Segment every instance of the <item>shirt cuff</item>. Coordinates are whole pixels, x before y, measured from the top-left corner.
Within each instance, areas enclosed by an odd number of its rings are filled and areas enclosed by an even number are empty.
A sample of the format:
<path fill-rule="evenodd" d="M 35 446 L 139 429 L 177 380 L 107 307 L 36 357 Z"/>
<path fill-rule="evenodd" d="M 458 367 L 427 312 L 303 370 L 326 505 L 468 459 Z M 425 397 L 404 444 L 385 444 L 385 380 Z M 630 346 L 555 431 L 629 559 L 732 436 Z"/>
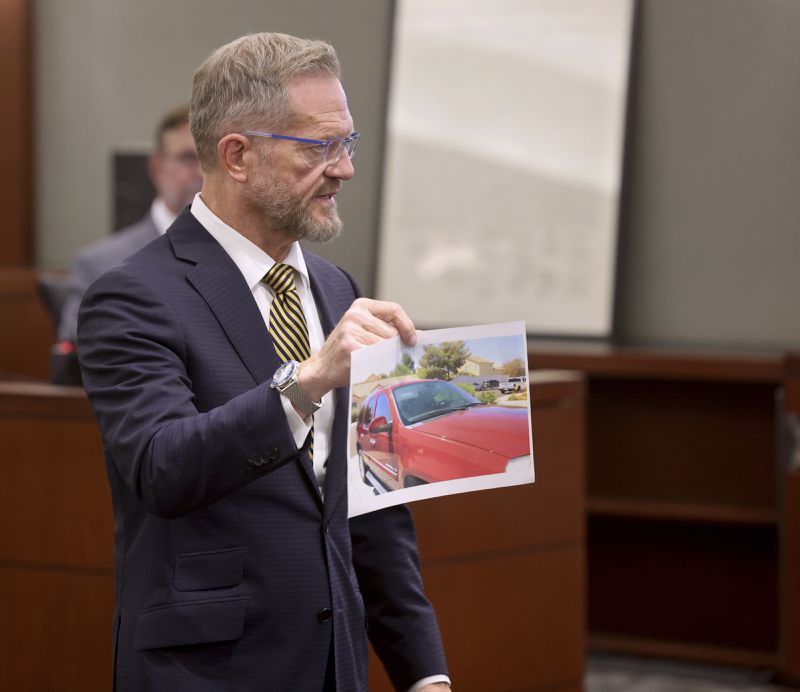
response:
<path fill-rule="evenodd" d="M 451 685 L 451 681 L 449 677 L 445 675 L 435 675 L 433 676 L 425 677 L 417 682 L 411 687 L 409 688 L 408 692 L 416 692 L 426 685 L 440 682 L 444 682 Z"/>
<path fill-rule="evenodd" d="M 306 419 L 302 418 L 288 398 L 281 394 L 281 402 L 295 442 L 298 449 L 302 447 L 311 429 L 313 422 L 313 418 L 310 414 Z"/>

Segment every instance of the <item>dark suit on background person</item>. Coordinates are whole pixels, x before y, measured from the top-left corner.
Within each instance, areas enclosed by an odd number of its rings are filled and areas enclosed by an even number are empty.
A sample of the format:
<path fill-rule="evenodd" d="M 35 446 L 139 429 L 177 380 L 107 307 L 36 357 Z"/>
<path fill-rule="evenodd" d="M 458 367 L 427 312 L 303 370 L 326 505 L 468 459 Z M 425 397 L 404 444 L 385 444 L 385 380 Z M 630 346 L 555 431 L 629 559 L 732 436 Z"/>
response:
<path fill-rule="evenodd" d="M 446 671 L 435 617 L 421 587 L 412 521 L 406 507 L 394 507 L 348 521 L 346 494 L 348 398 L 346 389 L 338 391 L 331 450 L 322 501 L 305 447 L 298 451 L 270 380 L 279 363 L 271 339 L 245 280 L 225 251 L 187 209 L 166 234 L 105 275 L 89 290 L 80 314 L 80 351 L 85 383 L 102 431 L 116 522 L 116 593 L 115 638 L 117 690 L 151 689 L 193 692 L 310 692 L 321 690 L 328 650 L 332 645 L 337 689 L 346 692 L 366 691 L 366 617 L 371 639 L 398 689 L 406 689 L 422 677 Z M 343 271 L 305 251 L 314 296 L 326 336 L 359 293 L 352 279 Z"/>
<path fill-rule="evenodd" d="M 138 221 L 79 250 L 72 262 L 66 298 L 58 316 L 56 347 L 51 360 L 51 380 L 56 384 L 81 385 L 76 354 L 78 314 L 80 303 L 90 285 L 106 271 L 165 232 L 183 208 L 188 205 L 202 184 L 202 176 L 194 143 L 189 128 L 189 106 L 181 106 L 164 114 L 156 127 L 153 148 L 148 160 L 148 170 L 157 195 L 146 214 Z"/>
<path fill-rule="evenodd" d="M 82 299 L 91 284 L 100 277 L 103 273 L 159 236 L 159 232 L 154 222 L 151 212 L 137 222 L 124 228 L 110 236 L 79 250 L 72 263 L 69 284 L 69 293 L 62 309 L 61 318 L 58 328 L 57 341 L 64 342 L 77 343 L 78 310 Z"/>

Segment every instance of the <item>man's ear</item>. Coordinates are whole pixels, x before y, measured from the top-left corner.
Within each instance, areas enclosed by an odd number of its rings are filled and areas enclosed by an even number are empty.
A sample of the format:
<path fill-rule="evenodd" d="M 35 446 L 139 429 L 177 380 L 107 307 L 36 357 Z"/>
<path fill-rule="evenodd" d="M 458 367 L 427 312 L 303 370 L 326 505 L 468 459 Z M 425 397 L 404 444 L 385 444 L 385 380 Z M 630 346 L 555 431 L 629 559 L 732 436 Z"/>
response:
<path fill-rule="evenodd" d="M 250 143 L 248 139 L 242 135 L 235 133 L 231 133 L 219 140 L 217 147 L 218 160 L 223 171 L 236 181 L 242 183 L 246 182 L 248 178 L 248 172 L 246 159 L 246 155 L 250 150 Z"/>

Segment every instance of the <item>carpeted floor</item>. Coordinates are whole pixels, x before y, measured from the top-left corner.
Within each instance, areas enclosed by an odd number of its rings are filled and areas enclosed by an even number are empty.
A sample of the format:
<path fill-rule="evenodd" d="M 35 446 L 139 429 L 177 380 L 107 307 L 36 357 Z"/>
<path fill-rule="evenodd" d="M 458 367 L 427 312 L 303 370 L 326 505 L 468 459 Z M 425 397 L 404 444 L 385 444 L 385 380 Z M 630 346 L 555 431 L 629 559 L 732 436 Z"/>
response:
<path fill-rule="evenodd" d="M 585 692 L 772 692 L 797 690 L 770 683 L 771 671 L 704 665 L 668 660 L 593 653 L 587 658 L 587 674 L 585 680 Z"/>

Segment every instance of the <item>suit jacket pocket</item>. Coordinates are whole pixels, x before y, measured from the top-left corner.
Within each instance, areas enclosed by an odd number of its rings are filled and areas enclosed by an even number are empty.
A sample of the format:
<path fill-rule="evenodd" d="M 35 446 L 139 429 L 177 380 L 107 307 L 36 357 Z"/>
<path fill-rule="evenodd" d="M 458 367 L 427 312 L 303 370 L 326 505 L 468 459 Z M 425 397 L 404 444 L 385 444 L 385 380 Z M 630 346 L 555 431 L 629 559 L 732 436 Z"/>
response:
<path fill-rule="evenodd" d="M 178 591 L 192 591 L 231 587 L 241 583 L 243 576 L 244 567 L 245 547 L 241 546 L 221 550 L 179 554 L 175 557 L 175 566 L 173 586 Z"/>
<path fill-rule="evenodd" d="M 138 620 L 134 637 L 134 649 L 141 650 L 234 640 L 241 637 L 249 596 L 240 596 L 232 598 L 186 602 L 161 605 L 142 611 Z"/>

